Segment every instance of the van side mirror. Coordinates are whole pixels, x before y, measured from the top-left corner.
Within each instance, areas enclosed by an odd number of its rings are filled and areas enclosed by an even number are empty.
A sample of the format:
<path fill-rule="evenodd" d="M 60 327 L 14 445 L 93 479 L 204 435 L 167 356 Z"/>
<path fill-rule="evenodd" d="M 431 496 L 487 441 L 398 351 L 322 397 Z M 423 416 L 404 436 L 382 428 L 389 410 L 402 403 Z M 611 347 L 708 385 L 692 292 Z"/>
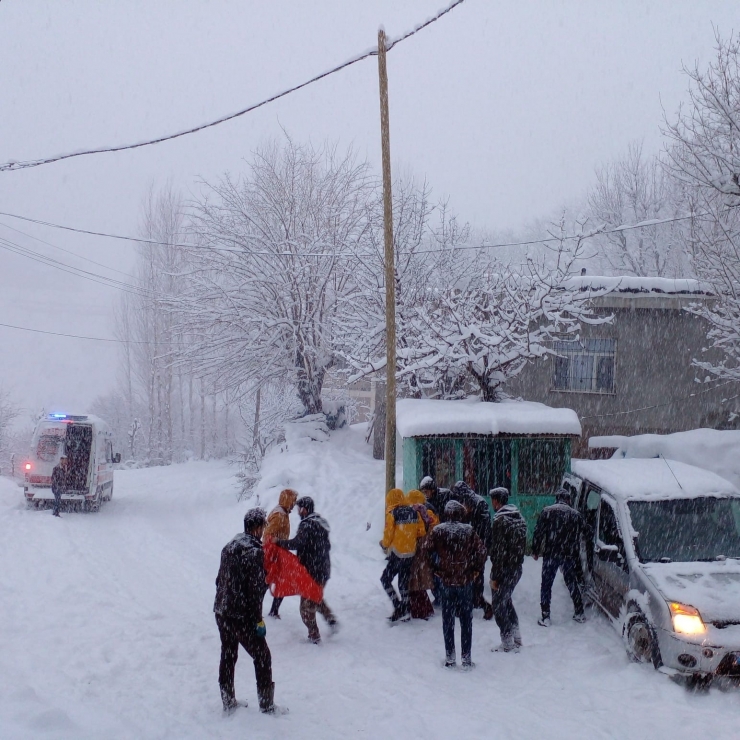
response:
<path fill-rule="evenodd" d="M 119 464 L 121 461 L 121 453 L 115 453 L 113 457 L 113 463 L 115 464 Z"/>

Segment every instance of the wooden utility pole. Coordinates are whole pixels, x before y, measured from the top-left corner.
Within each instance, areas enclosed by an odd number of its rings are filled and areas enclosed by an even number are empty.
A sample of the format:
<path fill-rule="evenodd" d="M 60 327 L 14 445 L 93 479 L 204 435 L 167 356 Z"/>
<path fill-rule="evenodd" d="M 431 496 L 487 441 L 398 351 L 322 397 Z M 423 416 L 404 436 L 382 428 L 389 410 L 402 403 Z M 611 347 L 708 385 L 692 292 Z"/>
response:
<path fill-rule="evenodd" d="M 381 28 L 378 33 L 378 52 L 383 185 L 386 307 L 386 422 L 385 445 L 386 477 L 386 491 L 395 488 L 396 448 L 396 381 L 395 377 L 396 361 L 395 288 L 395 266 L 393 236 L 392 192 L 390 150 L 388 88 L 386 57 L 386 33 Z"/>

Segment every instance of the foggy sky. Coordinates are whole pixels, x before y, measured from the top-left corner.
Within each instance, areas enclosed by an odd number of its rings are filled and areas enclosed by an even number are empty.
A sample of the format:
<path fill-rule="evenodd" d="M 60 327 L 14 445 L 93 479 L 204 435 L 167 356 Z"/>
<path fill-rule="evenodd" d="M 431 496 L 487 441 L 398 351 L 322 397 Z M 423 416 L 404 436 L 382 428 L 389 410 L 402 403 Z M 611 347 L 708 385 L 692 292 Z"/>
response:
<path fill-rule="evenodd" d="M 673 115 L 688 86 L 680 65 L 710 59 L 716 26 L 727 36 L 737 17 L 737 1 L 515 1 L 467 0 L 461 7 L 389 53 L 391 143 L 394 162 L 429 180 L 436 196 L 448 195 L 461 218 L 494 230 L 516 229 L 584 196 L 597 165 L 622 153 L 632 140 L 644 140 L 646 152 L 658 150 L 663 109 Z M 236 110 L 333 66 L 375 44 L 380 23 L 392 38 L 436 12 L 447 0 L 271 0 L 176 0 L 5 0 L 0 3 L 0 161 L 31 159 L 91 146 L 126 143 L 174 131 Z M 372 58 L 242 118 L 184 139 L 130 152 L 87 157 L 24 171 L 0 173 L 0 210 L 95 230 L 136 234 L 142 198 L 149 188 L 170 181 L 188 197 L 197 192 L 196 180 L 239 171 L 250 151 L 285 128 L 296 140 L 340 140 L 377 166 L 380 158 L 376 59 Z M 0 328 L 3 363 L 0 380 L 27 409 L 80 411 L 116 383 L 116 346 Z M 0 249 L 0 322 L 75 334 L 111 337 L 116 290 L 75 277 Z M 71 234 L 0 217 L 0 236 L 85 269 L 104 270 L 4 227 L 2 223 L 122 271 L 133 268 L 133 244 Z"/>

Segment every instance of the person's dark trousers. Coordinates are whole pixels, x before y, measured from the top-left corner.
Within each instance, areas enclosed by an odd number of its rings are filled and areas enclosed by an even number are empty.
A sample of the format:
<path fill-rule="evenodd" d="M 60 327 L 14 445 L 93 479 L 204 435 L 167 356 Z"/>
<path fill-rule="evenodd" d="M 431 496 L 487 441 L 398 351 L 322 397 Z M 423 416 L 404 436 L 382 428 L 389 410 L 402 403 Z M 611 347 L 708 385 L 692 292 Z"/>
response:
<path fill-rule="evenodd" d="M 461 630 L 461 654 L 463 661 L 470 658 L 472 641 L 473 586 L 470 584 L 462 587 L 441 586 L 443 632 L 446 654 L 448 658 L 455 654 L 454 626 L 456 617 L 460 620 Z"/>
<path fill-rule="evenodd" d="M 381 576 L 381 584 L 391 600 L 395 609 L 399 610 L 403 613 L 407 613 L 409 609 L 409 590 L 413 558 L 399 558 L 395 553 L 391 553 L 388 558 L 387 564 Z M 398 575 L 398 589 L 399 593 L 397 594 L 393 586 L 393 580 Z"/>
<path fill-rule="evenodd" d="M 494 615 L 491 605 L 484 599 L 484 573 L 482 569 L 476 577 L 472 584 L 473 590 L 473 604 L 474 608 L 479 608 L 484 610 L 484 619 L 490 620 Z"/>
<path fill-rule="evenodd" d="M 282 596 L 278 598 L 273 598 L 273 600 L 269 615 L 275 617 L 279 616 L 279 609 L 283 600 Z"/>
<path fill-rule="evenodd" d="M 58 516 L 60 515 L 61 501 L 61 494 L 54 494 L 53 515 Z"/>
<path fill-rule="evenodd" d="M 565 583 L 569 591 L 574 606 L 575 614 L 580 615 L 584 610 L 580 585 L 578 581 L 578 564 L 575 559 L 543 558 L 541 588 L 541 607 L 543 616 L 550 617 L 550 609 L 552 588 L 558 569 L 562 571 Z"/>
<path fill-rule="evenodd" d="M 238 654 L 238 647 L 240 643 L 253 660 L 260 708 L 264 710 L 271 707 L 273 689 L 271 663 L 271 655 L 266 639 L 257 634 L 257 625 L 217 614 L 215 616 L 221 639 L 221 654 L 219 670 L 219 684 L 223 701 L 235 702 L 234 675 Z"/>
<path fill-rule="evenodd" d="M 503 579 L 498 582 L 498 588 L 492 591 L 492 603 L 495 619 L 502 636 L 506 635 L 510 635 L 519 624 L 518 616 L 515 610 L 512 599 L 513 592 L 522 575 L 522 569 L 520 566 L 517 570 L 505 575 Z"/>

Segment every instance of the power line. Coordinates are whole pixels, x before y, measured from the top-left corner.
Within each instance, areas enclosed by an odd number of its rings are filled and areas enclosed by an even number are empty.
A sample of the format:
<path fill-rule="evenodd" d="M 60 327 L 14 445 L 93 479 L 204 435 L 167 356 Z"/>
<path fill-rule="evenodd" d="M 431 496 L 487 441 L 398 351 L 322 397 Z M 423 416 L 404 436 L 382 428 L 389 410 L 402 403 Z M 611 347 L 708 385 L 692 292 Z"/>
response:
<path fill-rule="evenodd" d="M 208 246 L 189 243 L 169 242 L 84 229 L 0 211 L 0 215 L 48 227 L 89 235 L 153 245 L 190 249 L 211 249 L 221 252 L 238 252 L 257 256 L 316 257 L 344 258 L 351 257 L 371 257 L 376 255 L 369 253 L 339 255 L 332 253 L 304 253 L 261 251 L 251 251 L 218 246 Z M 531 246 L 561 241 L 585 239 L 607 234 L 662 225 L 701 217 L 708 214 L 693 214 L 663 219 L 656 219 L 630 224 L 625 224 L 609 228 L 600 228 L 581 234 L 569 234 L 558 237 L 552 236 L 543 238 L 501 243 L 461 246 L 453 248 L 458 250 L 496 249 L 523 246 Z M 415 254 L 425 254 L 452 251 L 449 247 L 437 249 L 418 250 Z"/>
<path fill-rule="evenodd" d="M 0 248 L 11 252 L 69 274 L 109 287 L 113 287 L 135 295 L 147 296 L 149 292 L 137 286 L 127 283 L 96 273 L 72 266 L 24 247 L 3 237 L 0 237 Z"/>
<path fill-rule="evenodd" d="M 713 387 L 659 404 L 654 404 L 638 408 L 615 412 L 580 417 L 581 421 L 589 419 L 605 418 L 630 414 L 662 407 L 674 405 L 675 403 L 687 400 L 713 391 L 727 385 L 738 382 L 734 380 L 730 380 Z M 728 399 L 723 399 L 721 403 L 737 398 L 739 396 L 734 396 Z"/>
<path fill-rule="evenodd" d="M 12 171 L 30 168 L 87 155 L 116 152 L 144 147 L 164 142 L 199 132 L 237 118 L 299 90 L 372 56 L 377 56 L 377 49 L 372 49 L 358 55 L 339 65 L 257 103 L 233 113 L 203 124 L 171 134 L 132 144 L 122 145 L 84 150 L 24 162 L 10 161 L 0 165 L 0 171 Z M 389 52 L 393 47 L 409 38 L 436 21 L 464 2 L 464 0 L 455 0 L 449 6 L 431 18 L 389 43 L 386 48 Z"/>
<path fill-rule="evenodd" d="M 0 327 L 35 333 L 85 340 L 113 343 L 132 344 L 159 345 L 164 344 L 172 345 L 172 342 L 155 342 L 143 340 L 122 340 L 113 338 L 97 337 L 71 334 L 31 328 L 4 323 L 0 323 Z"/>
<path fill-rule="evenodd" d="M 79 259 L 132 279 L 136 280 L 135 276 L 91 259 L 83 256 L 45 240 L 11 226 L 8 224 L 0 222 L 0 226 L 12 230 L 17 233 L 53 248 L 71 255 Z"/>

